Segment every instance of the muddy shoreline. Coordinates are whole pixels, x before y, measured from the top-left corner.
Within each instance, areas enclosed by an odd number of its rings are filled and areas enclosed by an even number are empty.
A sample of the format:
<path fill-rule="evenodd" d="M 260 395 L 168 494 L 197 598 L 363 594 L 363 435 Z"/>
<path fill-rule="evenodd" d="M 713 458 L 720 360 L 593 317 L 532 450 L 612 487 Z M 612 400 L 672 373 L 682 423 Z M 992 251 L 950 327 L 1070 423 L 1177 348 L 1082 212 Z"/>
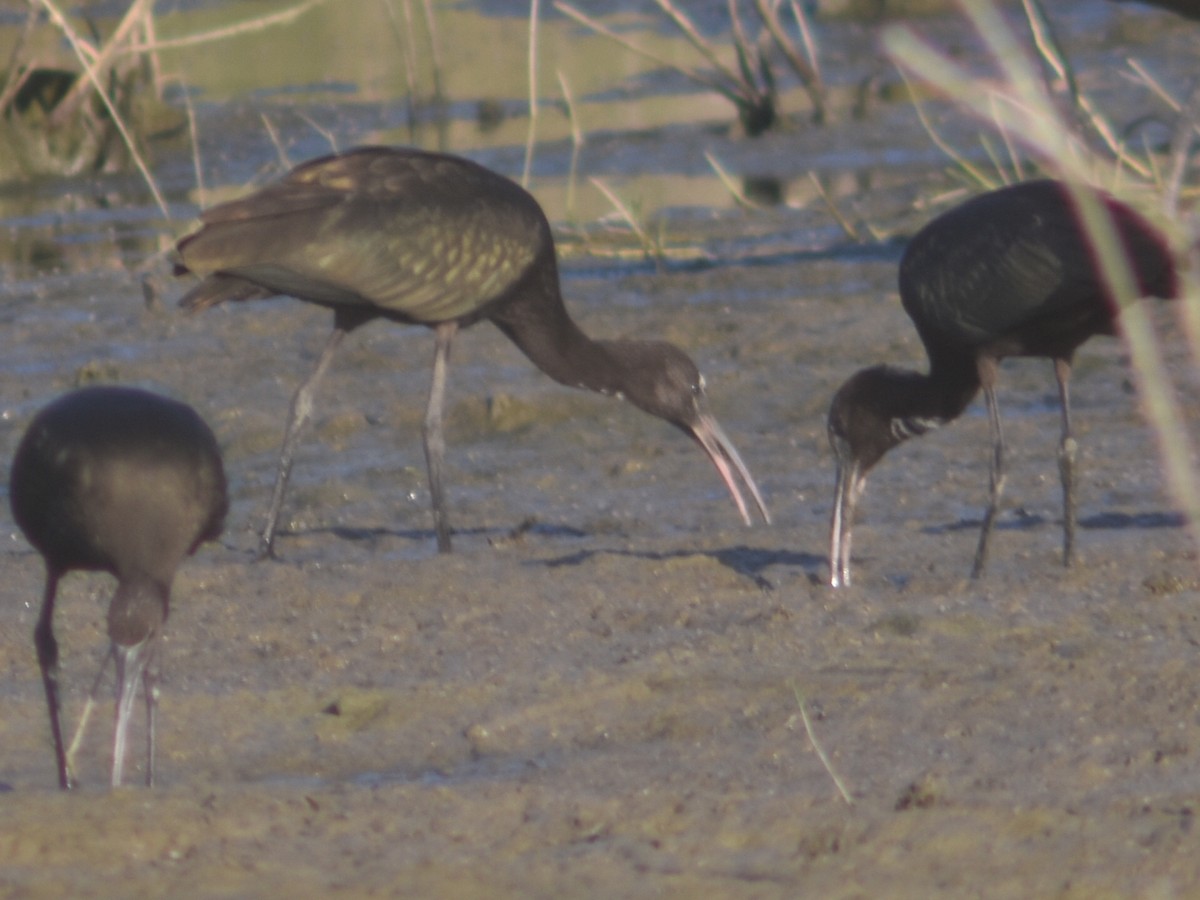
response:
<path fill-rule="evenodd" d="M 1012 467 L 986 578 L 967 580 L 986 489 L 987 423 L 980 403 L 953 425 L 895 451 L 873 474 L 855 532 L 855 585 L 837 593 L 824 586 L 833 469 L 823 418 L 833 391 L 853 370 L 876 361 L 923 367 L 922 348 L 896 298 L 895 266 L 904 238 L 934 211 L 916 202 L 955 187 L 942 162 L 834 178 L 837 197 L 884 238 L 867 247 L 849 242 L 820 204 L 672 219 L 673 240 L 706 250 L 701 260 L 621 263 L 565 226 L 564 294 L 578 322 L 594 336 L 657 336 L 685 347 L 705 372 L 714 411 L 755 474 L 776 517 L 773 527 L 744 528 L 710 465 L 684 436 L 624 404 L 553 384 L 487 323 L 463 332 L 450 368 L 447 484 L 456 553 L 440 558 L 434 549 L 419 434 L 433 343 L 428 331 L 377 322 L 349 336 L 317 399 L 316 420 L 297 457 L 275 562 L 252 563 L 288 402 L 328 335 L 328 313 L 281 299 L 183 317 L 171 306 L 178 284 L 147 307 L 140 273 L 120 264 L 123 245 L 85 248 L 66 267 L 45 277 L 12 268 L 2 312 L 10 341 L 0 376 L 0 459 L 7 461 L 35 409 L 82 379 L 141 384 L 192 403 L 212 424 L 225 455 L 233 503 L 226 535 L 181 568 L 165 642 L 158 788 L 106 789 L 108 719 L 96 716 L 81 760 L 82 790 L 58 793 L 31 635 L 41 594 L 41 564 L 0 507 L 0 529 L 9 536 L 0 628 L 0 896 L 249 896 L 286 891 L 302 896 L 1028 897 L 1189 896 L 1200 890 L 1195 854 L 1200 694 L 1193 672 L 1200 632 L 1200 577 L 1194 544 L 1161 480 L 1157 449 L 1119 341 L 1093 340 L 1078 354 L 1072 401 L 1080 447 L 1079 566 L 1061 568 L 1056 393 L 1048 362 L 1006 364 L 1000 392 Z M 78 575 L 64 581 L 57 616 L 68 722 L 73 724 L 103 652 L 109 578 Z M 866 125 L 847 122 L 845 131 L 771 138 L 744 151 L 784 158 L 858 139 Z M 1190 398 L 1200 385 L 1172 309 L 1156 306 L 1167 364 Z M 854 802 L 847 804 L 813 746 L 802 715 Z M 927 141 L 911 122 L 907 145 Z M 1193 436 L 1200 412 L 1186 403 Z"/>

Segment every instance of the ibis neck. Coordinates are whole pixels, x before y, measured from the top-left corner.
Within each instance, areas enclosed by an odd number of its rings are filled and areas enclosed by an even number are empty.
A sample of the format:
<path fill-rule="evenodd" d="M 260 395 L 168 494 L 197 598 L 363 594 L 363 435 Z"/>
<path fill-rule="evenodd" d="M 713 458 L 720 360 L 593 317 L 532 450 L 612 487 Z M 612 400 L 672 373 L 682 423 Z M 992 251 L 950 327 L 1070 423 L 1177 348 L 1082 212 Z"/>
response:
<path fill-rule="evenodd" d="M 116 644 L 123 646 L 133 646 L 141 643 L 160 631 L 166 618 L 169 604 L 169 584 L 159 579 L 138 575 L 128 575 L 120 580 L 108 611 L 108 631 L 110 639 Z"/>
<path fill-rule="evenodd" d="M 921 399 L 926 404 L 929 414 L 947 422 L 959 417 L 978 393 L 980 386 L 979 372 L 974 359 L 936 360 L 931 361 L 930 373 L 924 378 L 926 384 Z"/>
<path fill-rule="evenodd" d="M 589 338 L 570 317 L 563 303 L 559 288 L 558 274 L 551 249 L 549 263 L 534 265 L 530 282 L 518 287 L 511 299 L 489 317 L 539 369 L 559 383 L 611 395 L 622 394 L 629 368 L 621 364 L 620 348 L 637 342 L 599 341 Z"/>
<path fill-rule="evenodd" d="M 898 443 L 944 425 L 960 416 L 979 390 L 980 382 L 975 364 L 933 364 L 928 374 L 885 367 L 883 382 L 874 386 L 871 391 L 875 396 L 872 401 L 885 409 L 892 438 Z"/>

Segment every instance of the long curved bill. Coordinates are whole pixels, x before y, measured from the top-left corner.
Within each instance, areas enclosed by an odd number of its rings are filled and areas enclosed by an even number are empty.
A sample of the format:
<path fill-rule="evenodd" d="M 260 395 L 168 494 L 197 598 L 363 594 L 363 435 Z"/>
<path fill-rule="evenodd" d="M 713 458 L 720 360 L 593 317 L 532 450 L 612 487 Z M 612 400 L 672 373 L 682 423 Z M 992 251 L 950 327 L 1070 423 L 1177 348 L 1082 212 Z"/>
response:
<path fill-rule="evenodd" d="M 748 506 L 742 492 L 741 484 L 749 491 L 764 522 L 770 525 L 771 516 L 755 482 L 736 449 L 716 420 L 709 413 L 699 413 L 694 423 L 690 427 L 691 434 L 703 448 L 716 468 L 730 493 L 746 525 L 752 524 Z"/>
<path fill-rule="evenodd" d="M 113 643 L 112 653 L 116 663 L 117 681 L 117 701 L 113 744 L 112 787 L 119 787 L 122 781 L 126 750 L 126 741 L 136 694 L 154 649 L 154 636 L 128 647 Z M 146 684 L 148 758 L 146 775 L 147 785 L 153 786 L 154 768 L 153 752 L 154 742 L 154 712 L 155 700 L 152 689 Z"/>
<path fill-rule="evenodd" d="M 855 508 L 867 480 L 856 463 L 840 463 L 838 467 L 830 530 L 830 585 L 835 588 L 850 585 L 850 562 L 852 527 Z"/>

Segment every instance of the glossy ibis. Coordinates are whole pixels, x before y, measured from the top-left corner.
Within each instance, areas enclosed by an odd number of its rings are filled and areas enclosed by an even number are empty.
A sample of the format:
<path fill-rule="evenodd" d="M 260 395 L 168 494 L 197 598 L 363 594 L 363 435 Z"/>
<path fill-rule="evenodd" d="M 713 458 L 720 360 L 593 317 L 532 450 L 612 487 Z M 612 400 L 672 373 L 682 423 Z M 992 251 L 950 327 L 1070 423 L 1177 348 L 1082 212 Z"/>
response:
<path fill-rule="evenodd" d="M 770 519 L 758 489 L 738 453 L 705 406 L 704 381 L 691 359 L 671 343 L 627 340 L 594 340 L 582 332 L 564 308 L 551 229 L 537 201 L 516 183 L 473 162 L 448 155 L 399 148 L 365 147 L 308 161 L 251 195 L 204 211 L 201 228 L 179 241 L 176 274 L 192 272 L 203 278 L 179 303 L 194 312 L 228 301 L 285 295 L 330 308 L 334 313 L 333 331 L 314 369 L 294 395 L 283 442 L 275 487 L 260 545 L 261 554 L 270 556 L 300 427 L 311 417 L 315 389 L 345 333 L 378 317 L 435 330 L 435 354 L 423 436 L 438 549 L 448 553 L 452 542 L 442 484 L 444 448 L 442 417 L 449 351 L 458 328 L 489 319 L 541 370 L 560 383 L 618 397 L 686 431 L 700 444 L 717 468 L 747 524 L 751 521 L 737 479 L 745 484 L 765 521 Z"/>
<path fill-rule="evenodd" d="M 1171 11 L 1189 19 L 1200 21 L 1200 4 L 1195 0 L 1118 0 L 1118 2 L 1135 5 L 1150 5 Z"/>
<path fill-rule="evenodd" d="M 227 508 L 225 475 L 215 438 L 203 420 L 188 406 L 142 390 L 118 387 L 91 387 L 62 396 L 36 414 L 20 444 L 10 470 L 10 501 L 15 521 L 45 560 L 46 578 L 43 601 L 34 636 L 47 702 L 61 788 L 72 788 L 73 774 L 63 740 L 58 682 L 58 648 L 52 627 L 58 581 L 70 570 L 98 570 L 112 573 L 118 582 L 106 616 L 117 673 L 117 698 L 111 785 L 121 783 L 128 726 L 139 679 L 142 684 L 147 710 L 147 784 L 153 784 L 158 640 L 167 617 L 171 585 L 179 563 L 205 541 L 218 537 Z"/>
<path fill-rule="evenodd" d="M 1053 359 L 1063 416 L 1059 460 L 1064 500 L 1064 565 L 1071 565 L 1074 548 L 1075 505 L 1074 484 L 1076 445 L 1071 433 L 1068 383 L 1074 351 L 1092 335 L 1114 335 L 1118 310 L 1102 280 L 1097 260 L 1068 188 L 1061 182 L 1039 179 L 979 195 L 931 221 L 910 242 L 900 263 L 899 284 L 902 304 L 915 326 L 929 358 L 929 374 L 881 365 L 859 371 L 841 386 L 832 401 L 827 429 L 838 467 L 830 537 L 831 585 L 849 583 L 851 532 L 854 510 L 871 468 L 893 447 L 959 417 L 982 386 L 989 418 L 992 449 L 989 504 L 983 520 L 971 576 L 979 577 L 985 565 L 988 540 L 1004 484 L 1003 441 L 995 391 L 999 360 L 1013 355 Z M 1122 244 L 1140 297 L 1174 298 L 1178 292 L 1176 269 L 1164 236 L 1132 208 L 1097 191 Z"/>

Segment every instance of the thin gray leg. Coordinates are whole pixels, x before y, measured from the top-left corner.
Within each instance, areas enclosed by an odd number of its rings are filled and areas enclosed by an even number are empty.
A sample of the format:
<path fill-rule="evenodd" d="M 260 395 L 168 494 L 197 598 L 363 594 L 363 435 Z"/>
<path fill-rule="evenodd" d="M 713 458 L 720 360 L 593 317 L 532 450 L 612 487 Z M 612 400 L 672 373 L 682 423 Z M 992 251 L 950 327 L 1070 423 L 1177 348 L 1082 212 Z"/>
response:
<path fill-rule="evenodd" d="M 34 639 L 46 697 L 60 786 L 64 790 L 72 789 L 73 783 L 63 740 L 58 685 L 58 646 L 53 633 L 52 622 L 58 577 L 57 573 L 48 570 L 46 580 L 42 606 L 34 632 Z"/>
<path fill-rule="evenodd" d="M 1059 465 L 1063 494 L 1063 565 L 1070 568 L 1074 561 L 1075 531 L 1077 518 L 1075 488 L 1078 445 L 1072 434 L 1070 415 L 1069 382 L 1071 366 L 1070 359 L 1055 359 L 1054 364 L 1056 378 L 1058 382 L 1062 420 L 1062 429 L 1059 453 Z"/>
<path fill-rule="evenodd" d="M 1004 462 L 1004 439 L 995 391 L 997 361 L 980 359 L 978 365 L 989 418 L 989 424 L 992 441 L 992 454 L 989 483 L 989 503 L 983 520 L 971 575 L 974 580 L 981 576 L 986 564 L 989 539 L 998 510 L 1005 483 Z"/>
<path fill-rule="evenodd" d="M 300 430 L 311 418 L 316 387 L 328 369 L 336 350 L 346 333 L 345 329 L 335 326 L 312 372 L 296 391 L 291 404 L 289 417 L 280 454 L 277 476 L 265 526 L 260 539 L 258 559 L 275 557 L 274 538 L 288 483 Z"/>
<path fill-rule="evenodd" d="M 149 650 L 150 657 L 142 674 L 142 681 L 146 710 L 146 769 L 145 782 L 147 787 L 153 787 L 156 780 L 156 751 L 157 747 L 156 734 L 159 693 L 159 671 L 160 659 L 157 639 L 152 639 L 153 643 Z"/>
<path fill-rule="evenodd" d="M 430 392 L 422 433 L 428 471 L 433 515 L 439 553 L 451 553 L 451 535 L 442 479 L 445 445 L 443 422 L 443 413 L 448 362 L 451 345 L 458 328 L 455 322 L 438 324 L 435 330 L 435 350 Z"/>

